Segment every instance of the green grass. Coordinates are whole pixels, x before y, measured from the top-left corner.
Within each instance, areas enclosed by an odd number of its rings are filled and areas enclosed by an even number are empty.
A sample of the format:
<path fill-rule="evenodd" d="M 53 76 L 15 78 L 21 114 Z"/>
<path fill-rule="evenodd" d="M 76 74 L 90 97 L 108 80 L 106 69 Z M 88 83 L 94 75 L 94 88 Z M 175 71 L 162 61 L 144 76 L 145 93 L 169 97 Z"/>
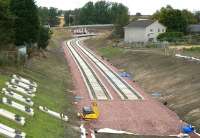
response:
<path fill-rule="evenodd" d="M 104 37 L 96 37 L 98 38 L 89 39 L 85 41 L 86 45 L 92 50 L 96 52 L 97 52 L 97 54 L 106 58 L 111 59 L 120 57 L 122 54 L 126 52 L 124 49 L 116 46 L 115 47 L 116 43 L 106 40 L 106 42 Z"/>
<path fill-rule="evenodd" d="M 184 51 L 196 52 L 200 53 L 200 47 L 193 47 L 188 49 L 184 48 Z"/>
<path fill-rule="evenodd" d="M 199 56 L 200 58 L 200 47 L 193 47 L 188 49 L 186 48 L 183 49 L 183 54 L 190 56 L 193 56 L 198 58 Z"/>
<path fill-rule="evenodd" d="M 0 107 L 8 110 L 14 113 L 24 116 L 26 120 L 25 126 L 21 126 L 13 122 L 6 119 L 7 118 L 0 117 L 0 122 L 9 126 L 23 131 L 27 133 L 27 138 L 68 138 L 79 137 L 79 135 L 74 129 L 74 127 L 78 126 L 78 123 L 75 109 L 73 105 L 73 95 L 68 91 L 73 89 L 72 84 L 70 72 L 66 62 L 64 58 L 57 45 L 54 44 L 56 40 L 52 39 L 50 46 L 50 50 L 47 53 L 47 58 L 38 57 L 33 59 L 28 64 L 24 69 L 19 71 L 12 68 L 7 75 L 3 75 L 4 73 L 0 74 L 0 89 L 6 87 L 5 82 L 9 80 L 12 73 L 14 72 L 37 82 L 39 86 L 36 93 L 36 97 L 33 98 L 34 103 L 33 107 L 35 114 L 32 118 L 24 113 L 23 113 L 5 105 L 1 103 Z M 69 119 L 69 122 L 64 122 L 60 120 L 38 110 L 38 105 L 46 106 L 51 109 L 58 112 L 62 112 L 68 115 Z M 0 94 L 0 98 L 4 96 L 3 94 Z"/>
<path fill-rule="evenodd" d="M 122 54 L 123 50 L 122 49 L 117 47 L 108 46 L 106 47 L 100 48 L 99 51 L 101 54 L 103 56 L 110 59 L 113 58 L 118 57 Z"/>

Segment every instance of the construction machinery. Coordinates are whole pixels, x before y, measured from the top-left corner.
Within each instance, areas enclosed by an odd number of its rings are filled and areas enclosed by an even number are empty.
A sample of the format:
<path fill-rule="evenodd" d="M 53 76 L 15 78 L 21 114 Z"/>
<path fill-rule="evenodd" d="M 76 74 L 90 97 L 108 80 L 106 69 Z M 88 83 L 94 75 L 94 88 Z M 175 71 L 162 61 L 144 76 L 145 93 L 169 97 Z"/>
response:
<path fill-rule="evenodd" d="M 92 106 L 86 106 L 82 108 L 82 113 L 78 113 L 78 116 L 82 119 L 90 121 L 88 120 L 94 120 L 98 119 L 99 115 L 99 110 L 97 104 L 97 102 L 92 102 Z"/>

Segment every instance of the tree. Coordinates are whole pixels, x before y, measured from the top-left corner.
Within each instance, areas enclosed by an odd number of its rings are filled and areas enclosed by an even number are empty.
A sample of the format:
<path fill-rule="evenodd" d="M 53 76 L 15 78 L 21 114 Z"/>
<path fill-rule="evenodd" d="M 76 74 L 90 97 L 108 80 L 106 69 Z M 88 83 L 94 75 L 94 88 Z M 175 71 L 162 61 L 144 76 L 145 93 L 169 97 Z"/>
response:
<path fill-rule="evenodd" d="M 67 25 L 72 23 L 71 17 L 70 14 L 71 16 L 73 11 L 71 10 L 67 10 L 66 12 L 65 10 L 64 17 L 66 26 Z M 69 20 L 69 18 L 70 18 L 70 19 Z M 69 22 L 70 22 L 70 23 L 69 24 Z"/>
<path fill-rule="evenodd" d="M 129 17 L 128 8 L 122 4 L 110 2 L 102 1 L 97 1 L 96 3 L 90 2 L 86 3 L 82 8 L 74 10 L 75 11 L 66 11 L 65 14 L 65 22 L 68 23 L 69 23 L 69 17 L 70 19 L 70 23 L 77 24 L 86 24 L 84 25 L 91 24 L 114 24 L 115 26 L 115 34 L 116 34 L 121 37 L 122 35 L 123 37 L 123 28 L 129 21 Z M 70 18 L 70 15 L 73 15 L 73 18 Z"/>
<path fill-rule="evenodd" d="M 111 23 L 109 12 L 109 8 L 111 5 L 111 3 L 104 1 L 97 1 L 94 6 L 95 10 L 95 22 L 99 24 L 107 24 Z"/>
<path fill-rule="evenodd" d="M 50 23 L 48 23 L 49 15 L 49 9 L 46 7 L 39 7 L 38 9 L 38 13 L 40 21 L 41 26 L 42 25 L 46 25 Z"/>
<path fill-rule="evenodd" d="M 198 23 L 200 23 L 200 11 L 196 11 L 198 12 L 195 12 L 195 18 L 196 18 Z"/>
<path fill-rule="evenodd" d="M 64 13 L 64 11 L 62 10 L 58 10 L 58 16 L 62 16 Z"/>
<path fill-rule="evenodd" d="M 179 9 L 174 9 L 170 6 L 169 5 L 165 8 L 161 8 L 161 10 L 156 12 L 153 16 L 153 19 L 156 19 L 167 27 L 167 31 L 176 32 L 185 32 L 186 30 L 186 28 L 188 24 L 187 20 L 183 14 L 182 11 L 178 10 Z"/>
<path fill-rule="evenodd" d="M 80 14 L 80 9 L 77 9 L 73 10 L 68 10 L 64 12 L 64 17 L 66 26 L 67 25 L 69 25 L 69 21 L 71 25 L 78 25 L 80 22 L 80 18 L 79 20 Z"/>
<path fill-rule="evenodd" d="M 139 11 L 138 13 L 137 11 L 136 16 L 142 16 L 142 15 Z"/>
<path fill-rule="evenodd" d="M 59 20 L 58 16 L 61 16 L 63 12 L 62 10 L 58 10 L 57 8 L 51 7 L 49 9 L 45 7 L 39 7 L 38 10 L 38 12 L 41 24 L 44 25 L 50 25 L 52 27 L 56 26 L 60 24 L 60 18 Z"/>
<path fill-rule="evenodd" d="M 109 8 L 111 5 L 111 3 L 104 1 L 99 1 L 95 3 L 91 2 L 86 3 L 80 10 L 79 21 L 80 24 L 106 24 L 111 23 L 110 17 Z"/>
<path fill-rule="evenodd" d="M 10 9 L 11 13 L 15 16 L 15 22 L 14 26 L 15 30 L 15 43 L 17 46 L 22 45 L 25 43 L 31 44 L 37 42 L 39 29 L 39 21 L 37 8 L 35 4 L 34 0 L 11 0 L 10 5 Z"/>
<path fill-rule="evenodd" d="M 3 46 L 10 43 L 13 43 L 13 37 L 14 33 L 13 26 L 14 21 L 13 18 L 10 13 L 9 10 L 8 5 L 9 7 L 9 1 L 7 0 L 0 0 L 0 33 L 1 31 L 0 36 L 0 46 Z"/>
<path fill-rule="evenodd" d="M 49 28 L 48 28 L 41 26 L 40 28 L 38 40 L 38 47 L 39 49 L 43 48 L 41 49 L 46 49 L 46 48 L 48 45 L 50 37 L 50 32 Z"/>
<path fill-rule="evenodd" d="M 74 18 L 72 19 L 74 19 L 73 22 L 74 25 L 78 25 L 80 22 L 80 9 L 75 9 L 72 14 Z"/>
<path fill-rule="evenodd" d="M 95 19 L 96 18 L 95 15 L 95 8 L 93 2 L 89 2 L 85 4 L 84 7 L 83 6 L 80 10 L 80 17 L 79 22 L 82 24 L 94 24 L 96 22 Z"/>
<path fill-rule="evenodd" d="M 182 14 L 184 18 L 185 18 L 188 25 L 190 24 L 194 24 L 198 23 L 198 21 L 196 17 L 195 18 L 195 14 L 185 9 L 186 10 L 182 10 Z"/>
<path fill-rule="evenodd" d="M 110 10 L 112 22 L 115 26 L 115 28 L 114 33 L 120 37 L 123 37 L 124 33 L 123 31 L 123 27 L 128 24 L 129 20 L 128 8 L 122 4 L 114 3 L 113 3 L 111 8 Z"/>
<path fill-rule="evenodd" d="M 51 27 L 53 27 L 60 24 L 60 21 L 58 17 L 59 15 L 57 8 L 50 7 L 49 12 L 48 18 L 48 22 Z"/>

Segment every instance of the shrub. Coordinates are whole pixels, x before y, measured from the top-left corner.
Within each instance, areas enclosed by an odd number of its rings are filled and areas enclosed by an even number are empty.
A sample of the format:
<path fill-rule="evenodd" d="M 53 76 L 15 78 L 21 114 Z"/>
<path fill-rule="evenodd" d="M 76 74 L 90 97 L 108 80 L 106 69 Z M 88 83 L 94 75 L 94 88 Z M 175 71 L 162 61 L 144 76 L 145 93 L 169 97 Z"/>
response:
<path fill-rule="evenodd" d="M 167 33 L 163 33 L 159 35 L 157 39 L 160 41 L 162 41 L 175 42 L 181 39 L 182 37 L 183 39 L 184 34 L 181 32 L 165 32 Z"/>

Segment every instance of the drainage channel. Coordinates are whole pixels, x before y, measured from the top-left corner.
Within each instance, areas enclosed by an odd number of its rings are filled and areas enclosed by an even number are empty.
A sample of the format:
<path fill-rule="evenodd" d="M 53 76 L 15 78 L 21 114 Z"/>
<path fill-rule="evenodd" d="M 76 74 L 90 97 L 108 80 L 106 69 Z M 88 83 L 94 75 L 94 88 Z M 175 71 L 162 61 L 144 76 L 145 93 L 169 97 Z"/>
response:
<path fill-rule="evenodd" d="M 73 58 L 77 64 L 79 69 L 81 72 L 84 79 L 89 92 L 90 98 L 93 100 L 110 100 L 113 98 L 109 94 L 107 90 L 103 84 L 102 84 L 100 79 L 99 78 L 92 69 L 82 56 L 74 49 L 73 44 L 74 46 L 73 41 L 75 40 L 71 40 L 67 42 L 67 45 L 71 54 Z"/>
<path fill-rule="evenodd" d="M 109 68 L 107 65 L 97 58 L 95 54 L 87 48 L 83 48 L 80 43 L 80 40 L 76 40 L 76 46 L 80 48 L 81 50 L 87 57 L 91 59 L 98 68 L 104 75 L 112 86 L 116 91 L 121 98 L 121 99 L 126 100 L 134 100 L 143 99 L 143 97 L 133 88 L 126 82 L 120 78 L 120 76 Z"/>

